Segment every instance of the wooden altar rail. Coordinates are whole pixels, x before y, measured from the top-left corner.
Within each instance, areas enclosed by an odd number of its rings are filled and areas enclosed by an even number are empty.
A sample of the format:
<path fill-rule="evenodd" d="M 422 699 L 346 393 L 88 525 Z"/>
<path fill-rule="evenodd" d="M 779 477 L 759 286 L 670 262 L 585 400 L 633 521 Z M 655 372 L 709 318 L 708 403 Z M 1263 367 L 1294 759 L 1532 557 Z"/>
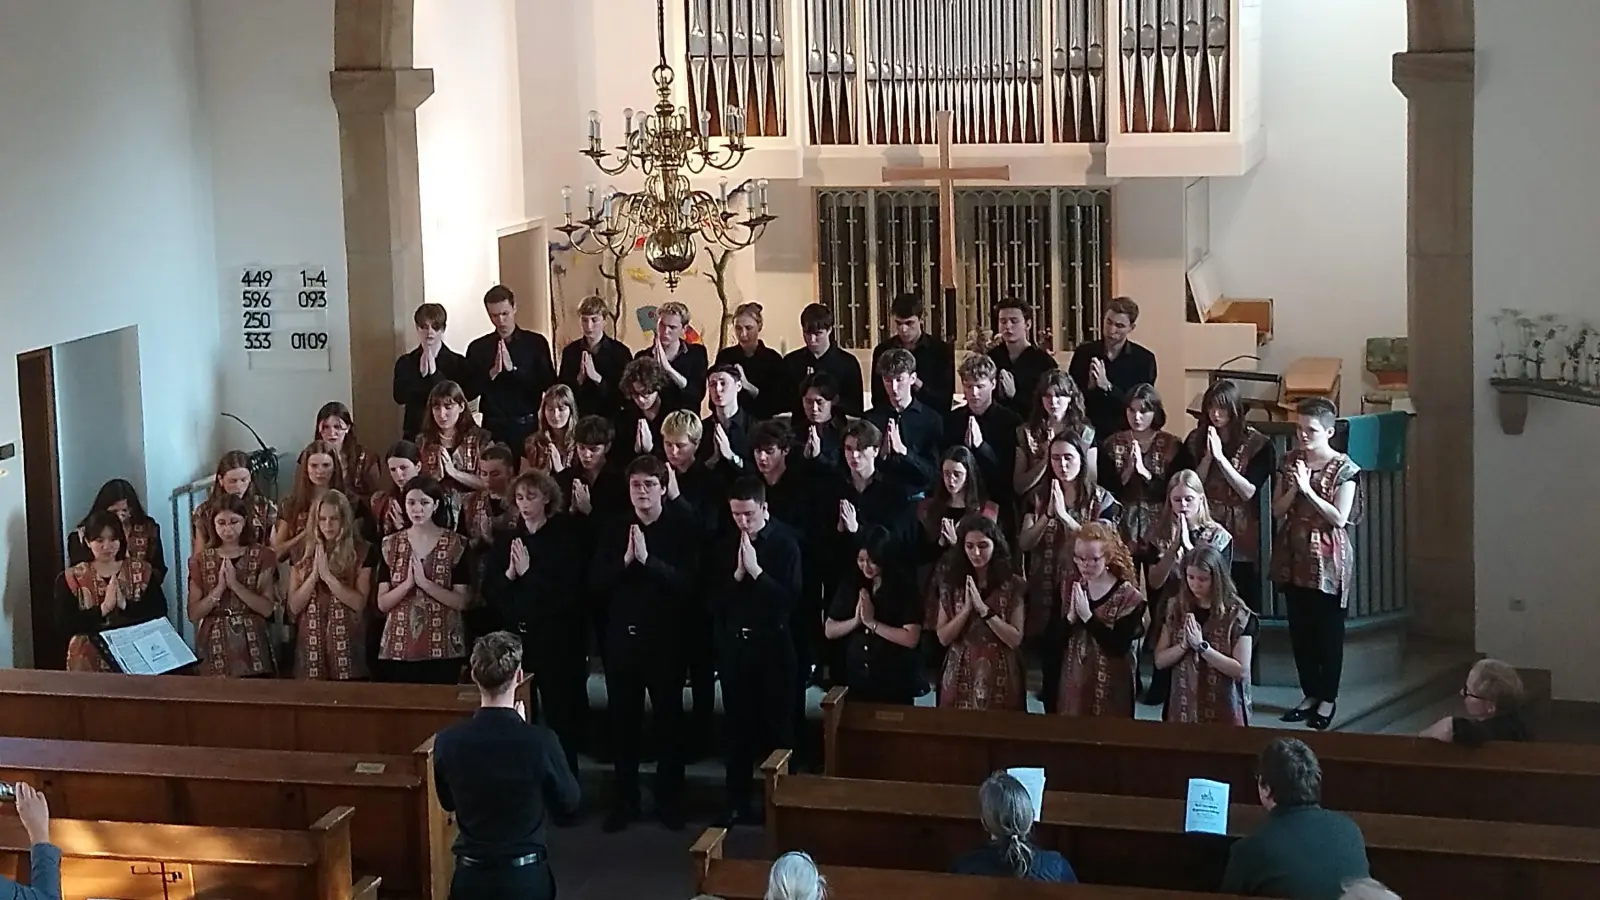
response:
<path fill-rule="evenodd" d="M 380 879 L 369 876 L 352 885 L 351 830 L 354 809 L 339 806 L 303 830 L 206 827 L 61 819 L 51 821 L 51 840 L 62 852 L 62 881 L 65 900 L 112 896 L 134 900 L 159 900 L 167 894 L 162 874 L 182 878 L 182 896 L 241 897 L 270 897 L 285 900 L 376 900 Z M 0 873 L 15 880 L 29 872 L 30 842 L 19 820 L 10 816 L 0 823 Z"/>
<path fill-rule="evenodd" d="M 978 817 L 978 793 L 976 787 L 787 775 L 789 751 L 777 751 L 762 765 L 767 778 L 766 833 L 772 855 L 803 848 L 820 864 L 946 871 L 956 857 L 988 841 Z M 1477 900 L 1534 900 L 1538 898 L 1600 896 L 1600 829 L 1430 818 L 1358 812 L 1350 814 L 1364 834 L 1372 875 L 1404 897 L 1471 897 Z M 1184 833 L 1185 801 L 1048 791 L 1032 838 L 1037 846 L 1062 852 L 1083 882 L 1181 890 L 1213 890 L 1221 881 L 1232 841 L 1259 828 L 1267 812 L 1253 802 L 1230 805 L 1227 836 Z"/>
<path fill-rule="evenodd" d="M 0 732 L 8 736 L 147 744 L 352 753 L 407 753 L 443 728 L 470 716 L 480 703 L 475 686 L 414 685 L 165 676 L 154 677 L 111 674 L 9 669 L 0 672 Z"/>
<path fill-rule="evenodd" d="M 1233 798 L 1250 798 L 1256 795 L 1255 767 L 1259 751 L 1275 736 L 1293 736 L 1316 751 L 1322 767 L 1324 797 L 1329 807 L 1369 812 L 1590 827 L 1600 806 L 1600 748 L 1566 744 L 1502 743 L 1471 749 L 1415 737 L 1163 723 L 1103 718 L 1074 718 L 1023 713 L 892 706 L 848 702 L 847 689 L 835 688 L 823 699 L 825 774 L 845 778 L 891 778 L 912 781 L 976 786 L 993 771 L 1014 766 L 1044 767 L 1052 785 L 1086 793 L 1178 799 L 1186 796 L 1188 778 L 1199 777 L 1229 783 Z"/>
<path fill-rule="evenodd" d="M 450 848 L 455 829 L 453 821 L 439 806 L 432 787 L 432 738 L 408 755 L 346 754 L 0 738 L 0 781 L 27 781 L 46 793 L 54 812 L 68 818 L 234 828 L 306 829 L 326 809 L 348 805 L 358 812 L 348 827 L 355 869 L 382 877 L 387 892 L 445 900 L 454 863 Z"/>
<path fill-rule="evenodd" d="M 999 878 L 849 866 L 819 866 L 828 883 L 828 896 L 834 900 L 883 900 L 887 898 L 914 898 L 918 900 L 1222 900 L 1229 895 L 1083 884 L 1059 884 Z M 763 860 L 735 860 L 722 857 L 726 830 L 713 828 L 704 832 L 690 850 L 694 862 L 697 892 L 725 900 L 765 900 L 771 862 Z"/>

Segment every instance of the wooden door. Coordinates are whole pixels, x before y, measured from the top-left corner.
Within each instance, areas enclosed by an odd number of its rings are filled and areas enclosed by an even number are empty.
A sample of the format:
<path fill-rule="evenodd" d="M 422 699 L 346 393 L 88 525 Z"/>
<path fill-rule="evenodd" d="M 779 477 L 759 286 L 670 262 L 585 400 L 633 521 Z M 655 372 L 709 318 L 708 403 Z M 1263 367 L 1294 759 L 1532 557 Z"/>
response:
<path fill-rule="evenodd" d="M 35 668 L 64 669 L 67 636 L 59 629 L 53 594 L 55 579 L 64 567 L 63 526 L 61 504 L 54 374 L 51 349 L 45 348 L 18 354 L 17 361 L 22 442 L 21 457 L 24 478 L 31 607 L 32 660 Z"/>

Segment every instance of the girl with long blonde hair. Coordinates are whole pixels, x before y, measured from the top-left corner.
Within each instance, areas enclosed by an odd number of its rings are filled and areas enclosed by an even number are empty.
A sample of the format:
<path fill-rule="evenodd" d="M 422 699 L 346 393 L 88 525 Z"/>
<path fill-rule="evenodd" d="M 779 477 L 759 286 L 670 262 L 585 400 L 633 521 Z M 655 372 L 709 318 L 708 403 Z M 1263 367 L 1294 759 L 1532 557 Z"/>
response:
<path fill-rule="evenodd" d="M 378 549 L 359 537 L 354 510 L 348 498 L 339 490 L 328 490 L 314 505 L 314 532 L 309 551 L 301 553 L 291 566 L 288 610 L 295 621 L 297 634 L 294 678 L 312 680 L 361 680 L 369 677 L 367 662 L 366 616 L 373 585 L 373 574 L 380 561 Z"/>
<path fill-rule="evenodd" d="M 1165 617 L 1155 653 L 1156 668 L 1171 672 L 1172 686 L 1163 714 L 1165 721 L 1248 725 L 1250 706 L 1250 671 L 1258 617 L 1240 598 L 1231 577 L 1231 564 L 1215 546 L 1199 545 L 1186 555 L 1181 589 Z"/>
<path fill-rule="evenodd" d="M 522 449 L 520 472 L 541 471 L 556 476 L 573 464 L 575 447 L 573 432 L 578 416 L 578 407 L 573 390 L 565 384 L 557 384 L 547 389 L 542 396 L 539 409 L 537 430 L 526 438 Z"/>

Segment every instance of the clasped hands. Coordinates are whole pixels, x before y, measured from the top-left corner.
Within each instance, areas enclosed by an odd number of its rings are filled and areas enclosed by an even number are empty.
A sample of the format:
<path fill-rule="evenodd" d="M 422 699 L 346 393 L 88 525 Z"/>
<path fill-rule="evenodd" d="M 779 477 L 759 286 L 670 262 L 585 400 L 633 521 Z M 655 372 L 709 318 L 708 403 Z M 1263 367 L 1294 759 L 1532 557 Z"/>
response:
<path fill-rule="evenodd" d="M 748 533 L 741 532 L 739 546 L 736 555 L 736 565 L 733 577 L 737 581 L 742 580 L 747 577 L 753 580 L 759 578 L 763 571 L 759 562 L 758 556 Z"/>

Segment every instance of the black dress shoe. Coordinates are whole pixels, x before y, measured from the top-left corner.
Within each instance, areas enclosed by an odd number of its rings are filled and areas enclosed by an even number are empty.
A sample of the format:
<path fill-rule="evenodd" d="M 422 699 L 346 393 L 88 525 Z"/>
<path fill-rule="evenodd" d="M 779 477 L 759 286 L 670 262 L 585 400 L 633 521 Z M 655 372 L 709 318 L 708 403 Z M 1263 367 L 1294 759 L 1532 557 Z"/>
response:
<path fill-rule="evenodd" d="M 1309 720 L 1317 708 L 1317 704 L 1314 703 L 1310 706 L 1299 706 L 1289 710 L 1280 716 L 1280 721 L 1287 723 L 1295 723 Z"/>
<path fill-rule="evenodd" d="M 616 833 L 624 830 L 639 816 L 636 809 L 625 805 L 615 807 L 608 813 L 602 824 L 602 832 L 607 833 Z"/>
<path fill-rule="evenodd" d="M 1337 703 L 1334 702 L 1328 714 L 1324 715 L 1319 712 L 1313 712 L 1307 719 L 1307 724 L 1309 728 L 1319 731 L 1324 731 L 1329 728 L 1337 713 Z"/>

